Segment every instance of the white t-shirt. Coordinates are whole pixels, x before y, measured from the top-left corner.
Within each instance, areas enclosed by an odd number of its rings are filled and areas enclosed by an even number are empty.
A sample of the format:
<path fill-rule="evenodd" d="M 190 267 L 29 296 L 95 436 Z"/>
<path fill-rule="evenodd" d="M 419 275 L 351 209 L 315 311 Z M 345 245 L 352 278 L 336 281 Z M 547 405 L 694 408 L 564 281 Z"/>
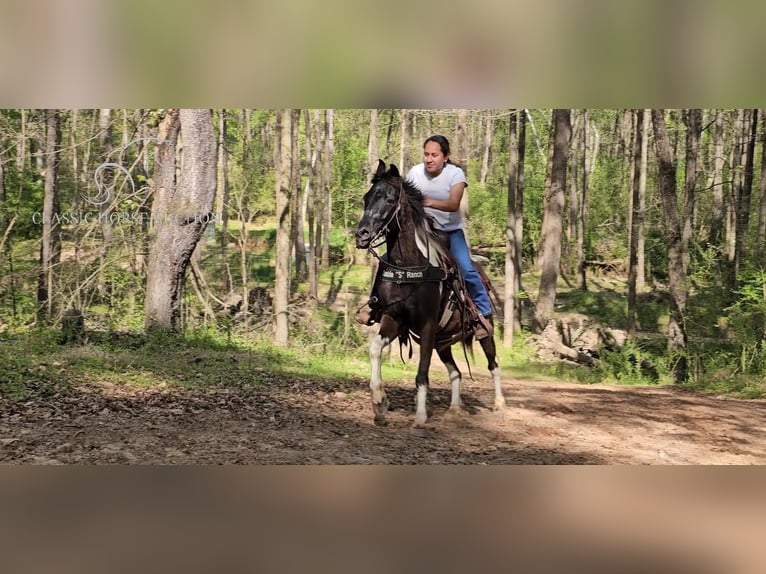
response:
<path fill-rule="evenodd" d="M 445 164 L 440 174 L 433 178 L 427 173 L 424 162 L 414 166 L 407 175 L 407 179 L 423 193 L 424 197 L 439 200 L 448 200 L 450 190 L 455 184 L 462 183 L 468 184 L 463 170 L 459 167 L 450 163 Z M 425 211 L 435 219 L 437 228 L 447 231 L 452 231 L 462 228 L 462 221 L 460 209 L 454 212 L 448 212 L 426 206 Z"/>

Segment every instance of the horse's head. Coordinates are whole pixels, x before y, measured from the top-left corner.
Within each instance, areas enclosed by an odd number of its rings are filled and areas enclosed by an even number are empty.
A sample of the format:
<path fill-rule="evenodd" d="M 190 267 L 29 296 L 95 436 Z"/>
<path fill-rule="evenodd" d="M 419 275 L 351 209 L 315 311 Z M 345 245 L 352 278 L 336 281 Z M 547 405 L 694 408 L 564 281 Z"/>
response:
<path fill-rule="evenodd" d="M 391 164 L 387 171 L 385 162 L 379 160 L 377 170 L 372 180 L 371 186 L 364 198 L 364 211 L 361 219 L 358 224 L 355 236 L 357 248 L 368 248 L 374 239 L 383 234 L 399 208 L 402 190 L 402 181 L 401 176 L 396 166 Z"/>

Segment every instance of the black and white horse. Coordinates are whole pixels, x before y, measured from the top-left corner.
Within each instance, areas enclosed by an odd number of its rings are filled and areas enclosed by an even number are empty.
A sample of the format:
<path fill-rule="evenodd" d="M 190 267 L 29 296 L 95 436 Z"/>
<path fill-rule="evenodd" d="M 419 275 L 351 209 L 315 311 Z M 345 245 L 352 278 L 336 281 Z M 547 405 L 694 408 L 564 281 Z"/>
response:
<path fill-rule="evenodd" d="M 376 424 L 382 424 L 389 405 L 381 376 L 381 357 L 383 349 L 398 337 L 403 343 L 413 339 L 420 344 L 420 357 L 416 379 L 416 409 L 414 427 L 423 426 L 427 420 L 428 375 L 432 352 L 435 348 L 448 371 L 451 383 L 451 411 L 458 411 L 462 405 L 460 397 L 461 374 L 454 361 L 451 346 L 459 341 L 470 346 L 473 337 L 469 322 L 468 308 L 472 303 L 464 289 L 459 288 L 461 281 L 446 243 L 446 236 L 434 230 L 431 218 L 424 211 L 421 192 L 404 179 L 393 163 L 387 170 L 384 162 L 380 161 L 370 188 L 364 197 L 364 212 L 355 232 L 356 246 L 375 253 L 374 248 L 385 243 L 387 256 L 380 263 L 382 269 L 377 295 L 382 313 L 379 332 L 370 342 L 369 349 L 373 413 Z M 505 401 L 502 390 L 494 340 L 492 336 L 480 340 L 494 383 L 496 409 L 504 409 Z"/>

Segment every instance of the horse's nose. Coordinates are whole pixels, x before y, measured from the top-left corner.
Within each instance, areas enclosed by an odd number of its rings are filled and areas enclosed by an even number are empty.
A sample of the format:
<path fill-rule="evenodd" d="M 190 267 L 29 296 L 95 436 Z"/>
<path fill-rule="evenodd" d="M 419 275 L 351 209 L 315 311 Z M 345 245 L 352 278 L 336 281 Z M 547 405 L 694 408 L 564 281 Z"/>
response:
<path fill-rule="evenodd" d="M 356 245 L 359 249 L 365 247 L 369 244 L 370 236 L 370 231 L 365 227 L 359 227 L 355 233 Z"/>

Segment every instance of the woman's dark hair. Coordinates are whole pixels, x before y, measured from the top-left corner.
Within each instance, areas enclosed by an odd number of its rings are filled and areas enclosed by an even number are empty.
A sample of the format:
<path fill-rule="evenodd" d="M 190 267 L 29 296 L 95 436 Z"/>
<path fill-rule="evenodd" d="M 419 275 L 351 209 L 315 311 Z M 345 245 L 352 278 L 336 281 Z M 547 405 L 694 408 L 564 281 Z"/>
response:
<path fill-rule="evenodd" d="M 434 142 L 438 144 L 444 156 L 450 156 L 450 145 L 449 141 L 445 136 L 436 134 L 429 137 L 424 141 L 423 147 L 430 142 Z M 448 157 L 446 163 L 452 164 L 464 170 L 463 166 L 453 161 Z"/>

